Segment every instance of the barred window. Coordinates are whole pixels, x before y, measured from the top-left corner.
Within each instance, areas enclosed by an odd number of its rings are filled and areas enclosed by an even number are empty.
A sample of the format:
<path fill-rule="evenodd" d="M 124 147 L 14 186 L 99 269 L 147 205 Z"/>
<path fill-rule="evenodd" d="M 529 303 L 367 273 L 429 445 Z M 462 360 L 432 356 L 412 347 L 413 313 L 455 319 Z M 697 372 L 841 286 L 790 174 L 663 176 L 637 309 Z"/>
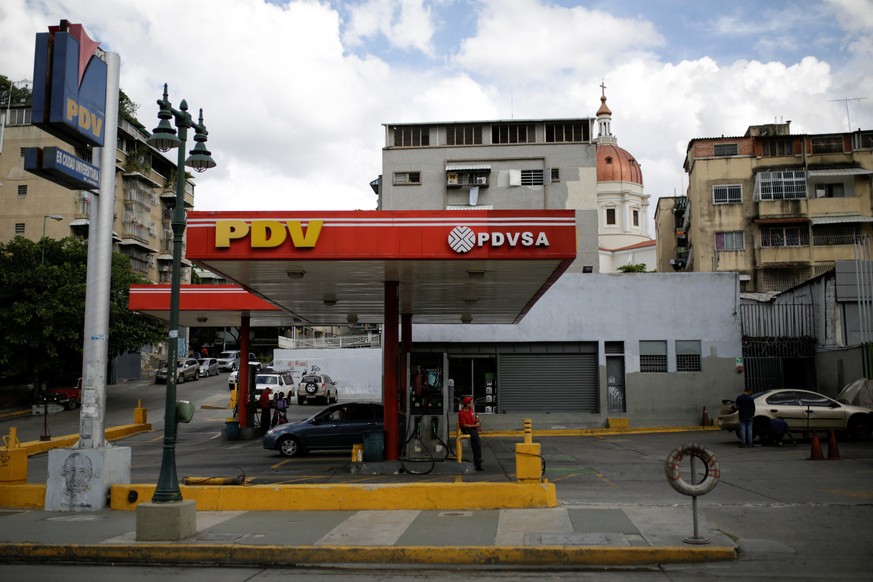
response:
<path fill-rule="evenodd" d="M 420 126 L 409 126 L 405 127 L 394 127 L 394 147 L 420 147 L 429 145 L 429 128 Z"/>
<path fill-rule="evenodd" d="M 843 140 L 841 136 L 823 136 L 821 137 L 813 137 L 811 140 L 813 154 L 838 153 L 843 153 Z"/>
<path fill-rule="evenodd" d="M 756 180 L 758 188 L 758 196 L 760 200 L 800 199 L 806 198 L 806 179 L 804 170 L 784 170 L 780 171 L 761 172 L 756 176 Z"/>
<path fill-rule="evenodd" d="M 789 226 L 787 227 L 771 227 L 761 230 L 761 247 L 809 246 L 809 233 L 807 227 Z"/>
<path fill-rule="evenodd" d="M 743 231 L 732 231 L 728 232 L 715 232 L 715 246 L 718 251 L 727 251 L 744 250 L 744 235 Z"/>
<path fill-rule="evenodd" d="M 420 172 L 394 172 L 394 179 L 393 183 L 396 185 L 411 184 L 421 184 Z"/>
<path fill-rule="evenodd" d="M 742 203 L 742 185 L 738 184 L 731 184 L 729 185 L 715 185 L 712 187 L 713 197 L 713 204 L 727 204 Z"/>
<path fill-rule="evenodd" d="M 540 169 L 538 170 L 521 170 L 521 186 L 544 185 L 544 171 Z"/>
<path fill-rule="evenodd" d="M 28 188 L 27 185 L 18 185 L 17 188 L 17 192 L 18 196 L 26 196 Z"/>
<path fill-rule="evenodd" d="M 763 156 L 767 157 L 788 156 L 793 154 L 792 143 L 791 139 L 775 139 L 763 141 L 762 144 Z"/>
<path fill-rule="evenodd" d="M 19 235 L 24 236 L 25 234 L 25 224 L 23 223 L 15 223 L 15 228 L 14 226 L 15 234 L 15 235 Z"/>
<path fill-rule="evenodd" d="M 675 340 L 676 354 L 677 372 L 696 372 L 701 371 L 701 344 L 699 340 Z"/>
<path fill-rule="evenodd" d="M 667 364 L 667 341 L 640 341 L 640 372 L 665 373 L 668 371 Z"/>
<path fill-rule="evenodd" d="M 447 127 L 447 145 L 473 145 L 482 144 L 482 125 L 456 125 Z"/>
<path fill-rule="evenodd" d="M 492 144 L 534 143 L 536 134 L 534 124 L 504 124 L 502 125 L 492 125 Z"/>
<path fill-rule="evenodd" d="M 558 123 L 556 124 L 546 124 L 545 129 L 545 141 L 550 143 L 569 142 L 586 142 L 590 141 L 590 129 L 588 124 L 578 123 L 568 123 L 564 124 Z"/>
<path fill-rule="evenodd" d="M 724 143 L 720 144 L 713 144 L 713 155 L 717 157 L 727 157 L 734 156 L 738 155 L 738 144 L 734 143 Z"/>
<path fill-rule="evenodd" d="M 560 180 L 560 175 L 559 168 L 551 168 L 551 182 L 559 182 Z"/>

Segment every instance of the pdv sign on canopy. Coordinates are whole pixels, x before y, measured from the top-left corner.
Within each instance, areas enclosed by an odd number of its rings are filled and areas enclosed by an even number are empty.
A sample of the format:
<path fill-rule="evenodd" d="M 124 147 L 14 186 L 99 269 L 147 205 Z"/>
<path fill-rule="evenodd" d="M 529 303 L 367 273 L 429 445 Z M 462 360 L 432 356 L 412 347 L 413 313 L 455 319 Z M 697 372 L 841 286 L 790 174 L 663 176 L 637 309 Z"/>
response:
<path fill-rule="evenodd" d="M 33 124 L 69 143 L 79 146 L 101 147 L 104 143 L 106 98 L 107 65 L 99 56 L 99 43 L 91 40 L 81 24 L 72 24 L 63 19 L 59 26 L 49 27 L 49 33 L 37 33 L 35 55 L 32 118 Z"/>

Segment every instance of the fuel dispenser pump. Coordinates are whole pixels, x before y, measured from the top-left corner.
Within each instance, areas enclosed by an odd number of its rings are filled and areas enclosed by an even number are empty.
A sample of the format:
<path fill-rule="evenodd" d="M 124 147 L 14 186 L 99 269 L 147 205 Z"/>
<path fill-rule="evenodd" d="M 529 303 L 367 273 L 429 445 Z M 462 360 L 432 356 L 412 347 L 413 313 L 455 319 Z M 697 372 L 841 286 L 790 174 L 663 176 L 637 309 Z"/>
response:
<path fill-rule="evenodd" d="M 443 380 L 443 368 L 423 368 L 419 366 L 412 371 L 409 390 L 407 392 L 407 413 L 412 425 L 404 447 L 405 459 L 412 461 L 445 461 L 449 454 L 447 414 L 450 408 L 450 396 Z"/>

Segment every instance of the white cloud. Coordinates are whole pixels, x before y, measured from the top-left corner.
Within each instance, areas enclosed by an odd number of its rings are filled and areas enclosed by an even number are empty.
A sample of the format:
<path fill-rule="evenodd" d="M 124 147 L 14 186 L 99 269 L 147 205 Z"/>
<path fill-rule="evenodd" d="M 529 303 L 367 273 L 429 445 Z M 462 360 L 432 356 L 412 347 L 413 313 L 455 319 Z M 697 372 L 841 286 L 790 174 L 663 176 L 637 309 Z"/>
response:
<path fill-rule="evenodd" d="M 423 0 L 370 0 L 349 8 L 350 18 L 343 40 L 353 46 L 362 46 L 367 39 L 382 34 L 391 45 L 403 49 L 414 49 L 428 55 L 433 55 L 432 39 L 434 32 L 431 9 L 423 4 Z"/>

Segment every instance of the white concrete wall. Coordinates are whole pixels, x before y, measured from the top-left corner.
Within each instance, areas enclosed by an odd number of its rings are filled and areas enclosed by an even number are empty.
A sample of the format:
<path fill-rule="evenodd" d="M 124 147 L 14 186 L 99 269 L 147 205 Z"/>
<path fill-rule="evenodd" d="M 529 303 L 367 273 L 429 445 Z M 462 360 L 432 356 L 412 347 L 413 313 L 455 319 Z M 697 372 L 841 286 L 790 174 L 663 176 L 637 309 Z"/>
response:
<path fill-rule="evenodd" d="M 297 350 L 275 349 L 273 353 L 274 365 L 279 370 L 292 370 L 295 385 L 299 381 L 303 372 L 319 371 L 328 375 L 337 382 L 338 394 L 341 399 L 376 400 L 381 401 L 382 389 L 382 349 L 359 348 L 361 349 L 319 349 Z"/>

